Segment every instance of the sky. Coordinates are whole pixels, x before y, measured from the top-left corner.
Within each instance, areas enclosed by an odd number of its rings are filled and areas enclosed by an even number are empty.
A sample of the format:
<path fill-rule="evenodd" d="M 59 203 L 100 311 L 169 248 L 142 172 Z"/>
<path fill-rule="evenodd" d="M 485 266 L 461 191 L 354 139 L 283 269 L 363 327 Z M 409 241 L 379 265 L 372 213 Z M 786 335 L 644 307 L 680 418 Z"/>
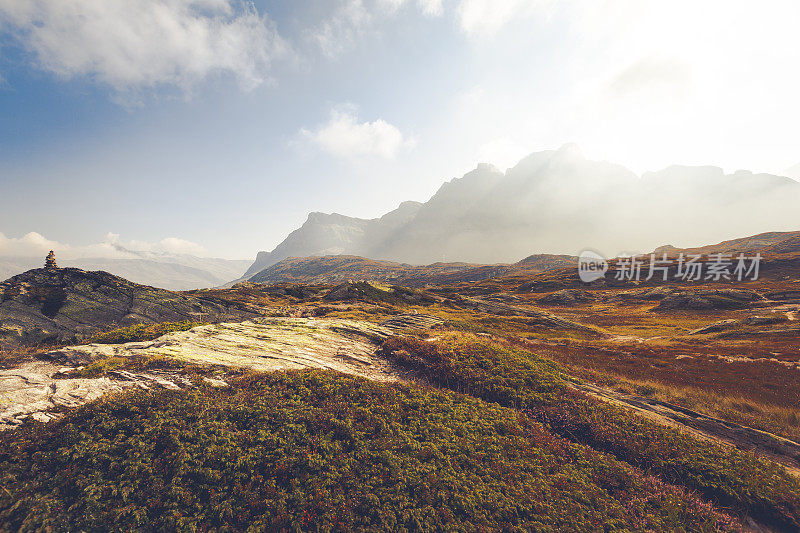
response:
<path fill-rule="evenodd" d="M 700 164 L 783 174 L 800 163 L 800 3 L 795 1 L 503 0 L 323 0 L 317 1 L 149 0 L 0 0 L 0 255 L 21 255 L 47 247 L 98 252 L 120 247 L 243 259 L 272 248 L 316 210 L 369 218 L 380 216 L 406 200 L 426 201 L 443 183 L 487 161 L 505 170 L 529 153 L 576 142 L 587 157 L 623 164 L 638 174 L 676 164 Z"/>

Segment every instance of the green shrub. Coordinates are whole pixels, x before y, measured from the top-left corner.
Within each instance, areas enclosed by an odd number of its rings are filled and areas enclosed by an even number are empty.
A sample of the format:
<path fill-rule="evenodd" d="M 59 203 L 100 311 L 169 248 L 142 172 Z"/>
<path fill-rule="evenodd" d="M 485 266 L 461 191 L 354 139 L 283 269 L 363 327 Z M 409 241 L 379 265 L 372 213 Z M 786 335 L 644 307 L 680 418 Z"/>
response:
<path fill-rule="evenodd" d="M 627 410 L 610 405 L 569 388 L 558 365 L 522 349 L 482 340 L 474 336 L 451 333 L 431 342 L 405 337 L 392 337 L 384 343 L 384 353 L 405 367 L 417 370 L 434 383 L 505 406 L 521 409 L 562 437 L 611 454 L 624 461 L 655 474 L 668 483 L 680 484 L 701 494 L 722 508 L 732 508 L 773 526 L 792 531 L 800 529 L 800 482 L 779 466 L 735 449 L 717 446 L 633 415 Z"/>
<path fill-rule="evenodd" d="M 56 423 L 29 425 L 4 436 L 0 449 L 0 529 L 76 531 L 598 531 L 714 531 L 738 529 L 734 521 L 693 496 L 590 449 L 559 439 L 519 412 L 448 391 L 386 385 L 322 370 L 250 375 L 225 388 L 184 391 L 135 391 L 83 406 Z"/>
<path fill-rule="evenodd" d="M 179 331 L 185 331 L 204 324 L 200 322 L 184 321 L 180 322 L 167 322 L 155 324 L 140 324 L 127 327 L 119 328 L 93 336 L 89 341 L 90 343 L 109 344 L 120 344 L 130 342 L 153 340 L 168 333 Z"/>

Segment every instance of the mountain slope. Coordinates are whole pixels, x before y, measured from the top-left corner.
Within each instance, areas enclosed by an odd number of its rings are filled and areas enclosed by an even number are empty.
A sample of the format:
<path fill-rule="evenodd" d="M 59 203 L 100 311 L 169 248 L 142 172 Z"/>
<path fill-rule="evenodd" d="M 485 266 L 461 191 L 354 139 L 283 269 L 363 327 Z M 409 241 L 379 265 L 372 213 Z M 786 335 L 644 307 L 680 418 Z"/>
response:
<path fill-rule="evenodd" d="M 400 204 L 398 208 L 377 219 L 366 220 L 337 214 L 310 213 L 305 223 L 292 233 L 271 252 L 259 252 L 255 261 L 240 279 L 247 279 L 267 267 L 289 257 L 299 257 L 338 254 L 364 255 L 373 247 L 384 240 L 397 229 L 402 227 L 415 216 L 421 204 L 408 201 Z"/>
<path fill-rule="evenodd" d="M 200 320 L 209 321 L 255 315 L 243 308 L 211 299 L 181 294 L 137 284 L 105 272 L 89 272 L 74 268 L 34 269 L 13 277 L 0 284 L 0 348 L 46 342 L 55 343 L 85 338 L 103 329 L 140 323 L 156 323 L 169 321 Z"/>
<path fill-rule="evenodd" d="M 725 241 L 717 244 L 690 248 L 678 248 L 668 245 L 657 248 L 655 253 L 667 253 L 671 255 L 682 253 L 687 254 L 698 254 L 707 255 L 720 253 L 725 254 L 731 254 L 744 253 L 750 255 L 757 253 L 768 254 L 800 253 L 800 231 L 792 232 L 769 232 L 742 238 Z"/>
<path fill-rule="evenodd" d="M 726 175 L 719 167 L 672 166 L 658 172 L 646 173 L 640 178 L 620 165 L 586 159 L 574 145 L 566 145 L 560 149 L 531 154 L 505 173 L 483 163 L 463 177 L 445 183 L 425 204 L 403 203 L 399 209 L 379 219 L 369 220 L 313 212 L 306 223 L 270 252 L 262 252 L 248 271 L 248 277 L 287 257 L 345 254 L 412 264 L 427 264 L 437 261 L 461 261 L 475 263 L 513 262 L 532 253 L 557 253 L 575 255 L 585 248 L 599 249 L 610 257 L 624 252 L 652 250 L 662 242 L 716 242 L 739 235 L 800 228 L 800 183 L 786 177 L 741 171 Z"/>

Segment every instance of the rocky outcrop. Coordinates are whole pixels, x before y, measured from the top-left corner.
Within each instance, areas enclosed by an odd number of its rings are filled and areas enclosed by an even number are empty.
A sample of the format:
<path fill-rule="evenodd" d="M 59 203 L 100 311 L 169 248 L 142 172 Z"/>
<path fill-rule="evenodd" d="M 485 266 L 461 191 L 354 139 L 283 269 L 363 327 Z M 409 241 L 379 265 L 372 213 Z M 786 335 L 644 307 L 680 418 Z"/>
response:
<path fill-rule="evenodd" d="M 695 431 L 702 435 L 722 440 L 739 448 L 763 454 L 788 466 L 795 472 L 800 472 L 800 444 L 777 435 L 699 413 L 683 407 L 651 398 L 625 394 L 591 384 L 570 382 L 569 386 L 609 402 L 628 407 L 649 418 L 663 424 Z"/>
<path fill-rule="evenodd" d="M 99 398 L 108 393 L 118 392 L 130 387 L 136 387 L 144 389 L 155 388 L 163 388 L 174 390 L 190 387 L 191 382 L 177 373 L 156 370 L 144 372 L 109 371 L 106 375 L 93 378 L 75 377 L 83 367 L 67 367 L 45 361 L 33 361 L 12 369 L 0 370 L 0 431 L 11 429 L 21 424 L 28 418 L 43 422 L 59 418 L 63 408 L 74 407 Z"/>
<path fill-rule="evenodd" d="M 31 270 L 0 283 L 0 348 L 47 343 L 62 343 L 84 339 L 99 331 L 132 324 L 190 320 L 215 321 L 256 316 L 255 312 L 234 304 L 181 294 L 136 284 L 105 272 L 89 272 L 74 268 Z"/>
<path fill-rule="evenodd" d="M 569 320 L 539 309 L 517 306 L 486 298 L 456 296 L 446 300 L 443 304 L 458 308 L 471 310 L 492 315 L 525 317 L 531 324 L 550 329 L 569 330 L 597 333 L 599 329 Z"/>
<path fill-rule="evenodd" d="M 571 306 L 596 300 L 594 295 L 588 291 L 577 289 L 563 289 L 547 295 L 537 300 L 541 304 L 561 306 Z"/>
<path fill-rule="evenodd" d="M 249 265 L 250 261 L 200 257 L 183 254 L 167 254 L 141 253 L 142 257 L 136 257 L 134 252 L 123 251 L 119 253 L 133 257 L 94 257 L 58 258 L 58 265 L 62 267 L 71 267 L 89 271 L 105 271 L 140 284 L 176 291 L 216 287 L 223 285 L 235 278 L 239 278 Z M 41 266 L 41 257 L 5 257 L 0 254 L 0 281 Z"/>
<path fill-rule="evenodd" d="M 689 332 L 690 335 L 694 335 L 712 333 L 724 331 L 736 326 L 741 322 L 739 320 L 731 319 L 726 319 L 709 324 L 693 330 Z"/>
<path fill-rule="evenodd" d="M 130 371 L 114 366 L 93 378 L 76 377 L 93 363 L 111 358 L 134 358 L 139 361 L 168 359 L 204 365 L 208 368 L 222 369 L 215 374 L 203 376 L 203 382 L 212 387 L 226 387 L 224 366 L 231 370 L 248 369 L 271 371 L 308 368 L 320 368 L 353 374 L 380 381 L 404 381 L 407 374 L 375 354 L 379 345 L 392 334 L 392 329 L 361 321 L 327 319 L 261 318 L 250 321 L 199 326 L 188 331 L 167 334 L 152 341 L 127 343 L 118 345 L 96 344 L 80 345 L 54 350 L 42 356 L 42 360 L 25 363 L 14 369 L 0 370 L 0 430 L 13 428 L 29 417 L 42 421 L 58 418 L 60 407 L 73 407 L 95 399 L 105 394 L 131 387 L 144 388 L 186 389 L 195 386 L 179 369 L 181 365 L 169 365 L 177 370 L 153 369 Z"/>
<path fill-rule="evenodd" d="M 261 318 L 237 323 L 224 323 L 199 326 L 187 331 L 171 333 L 152 341 L 127 343 L 118 345 L 92 344 L 67 347 L 49 352 L 46 357 L 63 365 L 84 366 L 108 357 L 168 357 L 188 362 L 267 371 L 308 368 L 321 368 L 356 374 L 380 380 L 394 380 L 391 369 L 384 361 L 372 357 L 378 344 L 392 334 L 390 330 L 369 322 L 334 319 L 296 318 Z"/>
<path fill-rule="evenodd" d="M 386 320 L 379 325 L 385 328 L 397 332 L 405 330 L 419 330 L 430 329 L 440 325 L 444 324 L 444 320 L 438 317 L 432 315 L 419 313 L 409 313 L 396 316 Z"/>
<path fill-rule="evenodd" d="M 654 310 L 659 311 L 684 310 L 740 309 L 750 308 L 754 303 L 765 300 L 763 296 L 754 291 L 745 289 L 719 289 L 717 290 L 679 291 L 663 298 Z"/>

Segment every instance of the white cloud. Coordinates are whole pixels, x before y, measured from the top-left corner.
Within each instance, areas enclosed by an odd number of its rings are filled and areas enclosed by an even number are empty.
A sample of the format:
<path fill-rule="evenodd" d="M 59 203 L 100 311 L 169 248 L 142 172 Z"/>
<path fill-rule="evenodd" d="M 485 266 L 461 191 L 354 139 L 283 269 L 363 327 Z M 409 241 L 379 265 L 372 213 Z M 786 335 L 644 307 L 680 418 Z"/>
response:
<path fill-rule="evenodd" d="M 535 9 L 547 3 L 541 0 L 461 0 L 458 7 L 458 14 L 460 26 L 465 33 L 472 37 L 491 37 L 515 17 L 526 16 L 532 13 Z"/>
<path fill-rule="evenodd" d="M 418 0 L 417 3 L 422 13 L 428 16 L 439 16 L 443 14 L 443 7 L 442 0 Z"/>
<path fill-rule="evenodd" d="M 355 46 L 358 41 L 366 35 L 377 32 L 376 28 L 378 24 L 395 15 L 402 7 L 412 3 L 407 0 L 340 0 L 335 6 L 330 15 L 317 25 L 307 30 L 306 34 L 320 49 L 327 58 L 334 58 Z M 415 6 L 426 16 L 433 17 L 442 15 L 444 11 L 442 0 L 416 0 Z"/>
<path fill-rule="evenodd" d="M 253 88 L 264 81 L 271 61 L 286 51 L 286 47 L 272 24 L 250 5 L 230 0 L 0 0 L 0 27 L 13 33 L 22 45 L 34 54 L 39 67 L 65 78 L 88 76 L 121 92 L 164 85 L 174 85 L 184 89 L 214 73 L 226 73 L 235 76 L 244 88 Z"/>
<path fill-rule="evenodd" d="M 413 146 L 414 140 L 405 137 L 397 127 L 381 119 L 370 122 L 359 122 L 354 109 L 350 107 L 333 109 L 329 121 L 312 131 L 305 129 L 301 130 L 301 135 L 311 140 L 320 148 L 333 156 L 352 159 L 367 156 L 375 156 L 385 158 L 394 158 L 401 148 Z"/>
<path fill-rule="evenodd" d="M 162 250 L 166 253 L 177 254 L 182 254 L 202 256 L 206 254 L 205 248 L 197 243 L 182 239 L 173 237 L 163 239 L 159 242 L 157 248 Z"/>
<path fill-rule="evenodd" d="M 31 232 L 19 238 L 9 238 L 0 232 L 0 256 L 7 257 L 32 257 L 41 255 L 43 257 L 51 250 L 61 251 L 68 248 L 67 246 L 54 241 L 50 241 L 40 234 L 35 232 Z"/>
<path fill-rule="evenodd" d="M 205 256 L 206 252 L 205 248 L 199 244 L 190 241 L 175 237 L 171 237 L 165 238 L 155 243 L 134 240 L 125 242 L 121 240 L 119 234 L 108 233 L 103 243 L 87 247 L 102 252 L 113 250 L 112 255 L 121 254 L 126 254 L 135 256 L 152 255 L 186 255 Z M 87 249 L 84 253 L 88 253 Z M 101 256 L 105 257 L 105 253 Z"/>
<path fill-rule="evenodd" d="M 108 233 L 102 242 L 83 246 L 72 246 L 47 239 L 37 232 L 31 232 L 19 238 L 9 238 L 0 232 L 0 257 L 44 257 L 50 250 L 54 250 L 59 258 L 70 259 L 91 258 L 125 259 L 148 258 L 167 255 L 191 255 L 203 257 L 207 254 L 205 248 L 198 244 L 190 241 L 174 237 L 168 237 L 154 243 L 143 241 L 122 241 L 119 234 Z"/>
<path fill-rule="evenodd" d="M 338 6 L 332 15 L 315 28 L 309 31 L 309 35 L 316 43 L 324 54 L 330 58 L 337 56 L 347 49 L 353 46 L 366 30 L 372 21 L 372 15 L 366 8 L 362 0 L 347 0 Z M 387 4 L 388 9 L 397 9 L 393 4 Z"/>

